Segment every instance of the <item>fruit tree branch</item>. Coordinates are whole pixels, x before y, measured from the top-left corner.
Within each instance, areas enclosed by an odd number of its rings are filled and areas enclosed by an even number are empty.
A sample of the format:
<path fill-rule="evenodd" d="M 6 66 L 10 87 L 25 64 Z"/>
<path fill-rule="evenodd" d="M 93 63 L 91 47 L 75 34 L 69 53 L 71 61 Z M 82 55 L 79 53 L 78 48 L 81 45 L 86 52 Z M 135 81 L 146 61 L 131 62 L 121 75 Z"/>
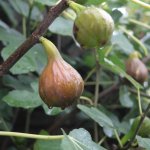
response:
<path fill-rule="evenodd" d="M 62 0 L 55 6 L 50 8 L 47 14 L 44 18 L 43 20 L 32 34 L 17 48 L 16 51 L 9 56 L 6 61 L 3 62 L 0 66 L 0 76 L 2 76 L 7 72 L 8 72 L 11 67 L 25 54 L 28 50 L 38 42 L 38 38 L 44 34 L 49 26 L 63 11 L 64 10 L 68 7 L 67 0 Z"/>

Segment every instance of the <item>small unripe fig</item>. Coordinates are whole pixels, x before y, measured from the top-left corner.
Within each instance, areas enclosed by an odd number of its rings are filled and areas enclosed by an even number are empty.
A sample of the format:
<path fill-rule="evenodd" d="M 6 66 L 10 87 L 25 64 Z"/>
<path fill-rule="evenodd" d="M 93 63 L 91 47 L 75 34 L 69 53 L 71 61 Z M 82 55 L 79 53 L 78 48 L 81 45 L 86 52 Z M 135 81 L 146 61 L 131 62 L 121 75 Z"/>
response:
<path fill-rule="evenodd" d="M 79 98 L 83 91 L 84 85 L 83 79 L 82 78 L 78 72 L 70 65 L 66 62 L 64 61 L 55 45 L 51 42 L 45 38 L 41 37 L 40 40 L 40 41 L 44 47 L 48 55 L 48 61 L 47 65 L 44 69 L 40 77 L 39 82 L 39 92 L 40 96 L 44 102 L 49 106 L 47 107 L 59 107 L 64 108 L 70 105 L 76 100 Z"/>
<path fill-rule="evenodd" d="M 74 23 L 73 31 L 74 35 L 75 38 L 82 48 L 92 48 L 103 47 L 109 40 L 113 32 L 114 26 L 114 22 L 111 16 L 105 11 L 100 8 L 99 8 L 92 6 L 91 7 L 87 7 L 78 13 Z"/>
<path fill-rule="evenodd" d="M 147 137 L 150 136 L 150 119 L 147 117 L 146 116 L 138 132 L 138 136 L 139 135 L 143 137 Z M 140 121 L 141 117 L 139 116 L 137 117 L 136 117 L 131 127 L 131 129 L 132 131 L 136 129 Z"/>
<path fill-rule="evenodd" d="M 139 53 L 137 52 L 133 52 L 130 56 L 128 60 L 126 62 L 126 70 L 127 74 L 129 74 L 131 76 L 137 81 L 141 83 L 143 83 L 148 77 L 148 71 L 145 65 L 139 58 Z"/>
<path fill-rule="evenodd" d="M 127 141 L 133 138 L 134 135 L 137 129 L 137 128 L 139 125 L 141 118 L 141 116 L 139 116 L 135 118 L 130 129 L 128 133 L 124 135 L 124 136 L 121 140 L 122 145 L 126 144 Z M 150 119 L 147 117 L 145 117 L 143 122 L 142 123 L 140 127 L 140 129 L 139 129 L 137 134 L 143 137 L 149 137 L 150 135 Z"/>

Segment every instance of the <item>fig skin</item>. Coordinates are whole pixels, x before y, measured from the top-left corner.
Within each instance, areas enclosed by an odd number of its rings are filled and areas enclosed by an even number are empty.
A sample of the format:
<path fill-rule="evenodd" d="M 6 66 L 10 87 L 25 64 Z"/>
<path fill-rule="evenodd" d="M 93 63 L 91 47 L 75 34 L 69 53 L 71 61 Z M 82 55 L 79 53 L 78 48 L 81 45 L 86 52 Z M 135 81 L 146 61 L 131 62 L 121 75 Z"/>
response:
<path fill-rule="evenodd" d="M 147 80 L 148 76 L 148 71 L 144 63 L 137 57 L 130 57 L 126 62 L 126 70 L 127 74 L 129 74 L 131 76 L 137 81 L 141 83 L 142 83 Z"/>
<path fill-rule="evenodd" d="M 59 53 L 56 47 L 53 47 L 53 49 L 50 49 L 52 43 L 48 43 L 51 42 L 44 38 L 42 38 L 41 41 L 47 51 L 49 51 L 48 54 L 48 61 L 47 65 L 44 69 L 40 77 L 39 82 L 39 92 L 40 96 L 44 102 L 49 106 L 47 107 L 60 107 L 64 109 L 66 107 L 70 105 L 76 101 L 79 98 L 83 91 L 84 85 L 83 79 L 82 78 L 78 72 L 70 65 L 66 62 L 65 62 Z M 49 47 L 45 46 L 45 41 L 48 46 Z"/>
<path fill-rule="evenodd" d="M 150 119 L 147 117 L 146 116 L 139 130 L 138 135 L 143 136 L 141 137 L 146 137 L 150 136 Z M 139 123 L 141 117 L 139 116 L 137 117 L 136 117 L 132 125 L 131 129 L 132 131 L 136 129 Z"/>
<path fill-rule="evenodd" d="M 74 23 L 73 32 L 74 36 L 76 40 L 80 45 L 81 47 L 86 48 L 92 48 L 103 47 L 109 40 L 110 39 L 113 32 L 114 26 L 114 22 L 111 16 L 105 11 L 100 8 L 99 8 L 92 6 L 91 7 L 87 7 L 84 9 L 79 13 L 78 13 Z"/>

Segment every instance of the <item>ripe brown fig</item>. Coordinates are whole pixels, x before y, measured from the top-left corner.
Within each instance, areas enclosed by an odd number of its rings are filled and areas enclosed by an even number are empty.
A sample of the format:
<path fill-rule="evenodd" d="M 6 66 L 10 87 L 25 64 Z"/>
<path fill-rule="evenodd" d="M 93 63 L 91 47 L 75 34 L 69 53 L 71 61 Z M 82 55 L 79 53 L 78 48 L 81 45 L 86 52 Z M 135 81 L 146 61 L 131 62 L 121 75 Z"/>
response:
<path fill-rule="evenodd" d="M 48 55 L 48 61 L 47 65 L 44 69 L 40 77 L 39 82 L 39 92 L 40 96 L 44 102 L 49 106 L 47 107 L 59 107 L 64 108 L 70 105 L 76 100 L 79 98 L 83 91 L 84 85 L 83 79 L 82 78 L 78 72 L 70 65 L 66 62 L 64 61 L 59 52 L 53 43 L 41 36 L 40 41 L 44 47 Z"/>
<path fill-rule="evenodd" d="M 137 81 L 141 83 L 143 83 L 148 77 L 148 71 L 145 65 L 139 58 L 139 53 L 137 52 L 133 52 L 130 56 L 128 60 L 126 62 L 126 72 L 131 76 Z"/>

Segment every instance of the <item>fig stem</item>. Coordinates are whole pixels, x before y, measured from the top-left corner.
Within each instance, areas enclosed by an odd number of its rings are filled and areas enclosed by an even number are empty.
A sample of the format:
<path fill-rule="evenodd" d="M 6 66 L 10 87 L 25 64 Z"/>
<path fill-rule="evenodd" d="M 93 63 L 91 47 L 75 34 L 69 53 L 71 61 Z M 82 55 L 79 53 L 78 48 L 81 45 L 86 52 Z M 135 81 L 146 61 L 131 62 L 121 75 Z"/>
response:
<path fill-rule="evenodd" d="M 95 66 L 88 74 L 84 80 L 85 83 L 93 74 L 96 70 Z"/>
<path fill-rule="evenodd" d="M 84 6 L 79 4 L 74 2 L 75 1 L 68 0 L 68 2 L 67 2 L 70 8 L 72 9 L 78 14 L 87 7 Z"/>
<path fill-rule="evenodd" d="M 150 5 L 142 1 L 138 0 L 132 0 L 132 2 L 133 2 L 140 5 L 141 6 L 147 9 L 150 9 Z"/>
<path fill-rule="evenodd" d="M 75 20 L 75 17 L 66 11 L 63 11 L 62 13 L 64 17 L 73 21 Z"/>
<path fill-rule="evenodd" d="M 99 84 L 100 78 L 100 68 L 99 59 L 99 55 L 97 50 L 99 49 L 97 48 L 95 48 L 94 51 L 95 60 L 96 66 L 96 77 L 95 92 L 94 105 L 96 108 L 98 104 L 99 94 L 99 86 L 100 82 Z M 94 137 L 96 142 L 98 142 L 98 126 L 96 122 L 94 122 Z"/>
<path fill-rule="evenodd" d="M 26 27 L 26 17 L 24 16 L 22 16 L 22 31 L 24 36 L 27 37 L 27 33 L 26 35 L 27 32 Z"/>
<path fill-rule="evenodd" d="M 130 22 L 135 24 L 146 28 L 150 30 L 150 26 L 147 24 L 140 21 L 138 21 L 134 19 L 129 19 Z"/>
<path fill-rule="evenodd" d="M 106 140 L 107 136 L 105 136 L 97 143 L 100 145 Z"/>
<path fill-rule="evenodd" d="M 143 113 L 142 112 L 141 99 L 140 94 L 140 90 L 141 89 L 137 88 L 137 92 L 138 100 L 139 114 L 142 115 Z"/>
<path fill-rule="evenodd" d="M 61 58 L 61 56 L 58 50 L 54 44 L 49 40 L 43 37 L 40 37 L 39 40 L 42 44 L 45 49 L 45 50 L 47 53 L 49 58 Z"/>
<path fill-rule="evenodd" d="M 87 101 L 90 105 L 94 105 L 91 99 L 87 97 L 83 96 L 80 96 L 80 99 Z"/>
<path fill-rule="evenodd" d="M 112 50 L 113 49 L 113 45 L 109 46 L 106 50 L 105 57 L 109 57 L 108 56 Z"/>
<path fill-rule="evenodd" d="M 120 138 L 116 129 L 114 129 L 114 133 L 119 144 L 120 148 L 124 147 L 123 146 Z"/>
<path fill-rule="evenodd" d="M 29 138 L 34 139 L 49 140 L 60 140 L 64 138 L 64 135 L 52 135 L 54 136 L 47 135 L 43 135 L 31 134 L 27 133 L 13 132 L 4 131 L 0 131 L 0 136 L 5 136 L 16 137 Z"/>
<path fill-rule="evenodd" d="M 133 35 L 127 30 L 124 28 L 120 26 L 119 28 L 125 33 L 129 36 L 131 37 L 131 39 L 135 41 L 143 50 L 145 54 L 146 57 L 148 55 L 148 51 L 144 44 L 137 38 Z"/>

